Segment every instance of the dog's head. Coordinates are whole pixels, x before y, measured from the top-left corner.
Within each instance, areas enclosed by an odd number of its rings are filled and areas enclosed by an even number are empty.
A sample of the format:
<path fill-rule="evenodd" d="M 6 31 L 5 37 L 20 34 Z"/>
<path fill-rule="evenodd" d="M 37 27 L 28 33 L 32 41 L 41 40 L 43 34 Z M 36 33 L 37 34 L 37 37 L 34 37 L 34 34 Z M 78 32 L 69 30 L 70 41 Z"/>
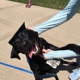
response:
<path fill-rule="evenodd" d="M 38 55 L 39 51 L 40 53 L 40 49 L 39 40 L 38 33 L 28 29 L 26 29 L 24 22 L 22 25 L 11 39 L 9 42 L 9 44 L 11 44 L 13 48 L 12 49 L 11 54 L 11 58 L 16 58 L 20 59 L 19 55 L 17 54 L 22 53 L 30 57 L 31 59 L 32 57 L 32 55 Z"/>

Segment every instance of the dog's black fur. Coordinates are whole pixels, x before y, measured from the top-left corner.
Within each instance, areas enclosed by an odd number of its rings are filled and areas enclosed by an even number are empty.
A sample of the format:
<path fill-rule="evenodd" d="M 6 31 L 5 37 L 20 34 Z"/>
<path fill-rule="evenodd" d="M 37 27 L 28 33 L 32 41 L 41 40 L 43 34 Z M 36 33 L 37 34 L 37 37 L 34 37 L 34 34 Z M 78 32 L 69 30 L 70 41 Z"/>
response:
<path fill-rule="evenodd" d="M 74 51 L 76 54 L 80 54 L 80 47 L 74 44 L 69 44 L 66 46 L 59 48 L 49 43 L 45 40 L 44 39 L 39 37 L 37 32 L 35 32 L 31 30 L 29 30 L 25 28 L 25 24 L 23 22 L 23 24 L 12 38 L 9 42 L 9 44 L 11 44 L 13 46 L 11 54 L 11 58 L 16 58 L 20 59 L 20 58 L 18 54 L 21 53 L 25 54 L 29 60 L 30 67 L 33 72 L 34 72 L 35 80 L 44 80 L 38 76 L 41 75 L 43 75 L 56 73 L 57 70 L 52 68 L 52 67 L 47 64 L 46 65 L 46 60 L 44 60 L 41 56 L 40 58 L 39 54 L 42 54 L 42 50 L 43 46 L 45 49 L 60 50 L 66 50 L 66 49 Z M 31 51 L 34 45 L 35 48 L 34 42 L 36 45 L 37 43 L 38 51 L 37 50 L 36 54 L 34 54 L 32 58 L 28 58 L 30 57 L 28 56 Z M 55 76 L 56 80 L 58 80 L 58 77 Z M 77 64 L 72 64 L 75 65 Z M 61 62 L 63 62 L 62 60 Z"/>

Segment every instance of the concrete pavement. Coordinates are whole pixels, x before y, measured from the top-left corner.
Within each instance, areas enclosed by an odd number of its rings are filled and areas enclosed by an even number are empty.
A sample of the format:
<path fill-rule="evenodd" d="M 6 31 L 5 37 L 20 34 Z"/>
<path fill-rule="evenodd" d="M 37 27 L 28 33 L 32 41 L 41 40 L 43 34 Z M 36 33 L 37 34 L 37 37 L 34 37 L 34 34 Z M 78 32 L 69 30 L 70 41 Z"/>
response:
<path fill-rule="evenodd" d="M 8 43 L 9 40 L 20 26 L 24 21 L 26 23 L 26 27 L 31 27 L 35 26 L 44 22 L 53 16 L 58 12 L 60 11 L 58 10 L 52 9 L 36 6 L 33 5 L 31 8 L 26 8 L 25 6 L 26 4 L 16 2 L 5 0 L 0 0 L 0 62 L 2 62 L 12 65 L 20 67 L 25 69 L 30 70 L 28 65 L 26 61 L 26 59 L 24 55 L 20 54 L 21 58 L 21 60 L 20 61 L 16 59 L 10 59 L 10 55 L 11 47 Z M 40 35 L 41 36 L 45 38 L 46 40 L 55 45 L 60 47 L 61 46 L 65 45 L 69 43 L 76 43 L 76 44 L 80 43 L 80 14 L 77 13 L 72 19 L 56 28 L 49 30 Z M 27 80 L 34 80 L 34 79 L 33 75 L 28 73 L 22 72 L 18 70 L 13 69 L 9 67 L 2 65 L 0 65 L 0 80 L 24 80 L 22 79 Z M 70 67 L 72 66 L 67 67 L 65 65 L 64 68 L 63 66 L 58 74 L 60 80 L 69 80 L 68 77 L 70 73 L 67 70 L 68 68 L 69 70 L 73 68 L 74 69 L 76 68 L 74 67 Z M 45 79 L 48 80 L 56 80 L 53 78 L 47 78 L 49 79 Z M 76 61 L 75 57 L 74 59 L 70 60 L 71 61 Z M 79 57 L 78 60 L 79 62 Z"/>

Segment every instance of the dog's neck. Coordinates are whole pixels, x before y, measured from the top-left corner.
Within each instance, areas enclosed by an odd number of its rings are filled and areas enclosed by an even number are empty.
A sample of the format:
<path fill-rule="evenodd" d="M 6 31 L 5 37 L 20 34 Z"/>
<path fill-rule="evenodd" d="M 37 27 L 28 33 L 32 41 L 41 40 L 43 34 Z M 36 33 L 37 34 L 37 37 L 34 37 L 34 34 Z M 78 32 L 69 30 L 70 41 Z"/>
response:
<path fill-rule="evenodd" d="M 48 43 L 45 39 L 40 37 L 39 40 L 39 44 L 41 49 L 44 49 L 42 48 L 47 49 L 49 48 Z"/>

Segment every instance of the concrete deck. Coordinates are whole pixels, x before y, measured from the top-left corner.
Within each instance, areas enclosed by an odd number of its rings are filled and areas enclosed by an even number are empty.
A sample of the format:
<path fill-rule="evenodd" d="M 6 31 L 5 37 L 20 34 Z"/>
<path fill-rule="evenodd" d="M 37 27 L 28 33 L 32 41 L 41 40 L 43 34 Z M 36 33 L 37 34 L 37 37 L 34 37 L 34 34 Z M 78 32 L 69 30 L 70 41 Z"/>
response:
<path fill-rule="evenodd" d="M 58 10 L 47 8 L 41 7 L 32 5 L 31 8 L 26 8 L 25 6 L 26 4 L 15 2 L 10 1 L 6 0 L 0 0 L 0 62 L 5 62 L 3 63 L 9 64 L 11 65 L 20 67 L 26 69 L 30 71 L 30 69 L 26 61 L 26 57 L 24 55 L 20 54 L 21 58 L 21 60 L 14 59 L 10 59 L 10 52 L 12 47 L 8 44 L 8 42 L 13 35 L 24 21 L 26 23 L 26 27 L 31 27 L 35 26 L 44 22 L 53 16 L 60 11 Z M 46 40 L 55 45 L 60 47 L 65 45 L 69 43 L 74 43 L 79 44 L 80 42 L 80 14 L 77 13 L 72 19 L 56 28 L 49 30 L 40 35 L 41 36 L 45 38 Z M 28 73 L 22 72 L 19 70 L 14 69 L 1 64 L 0 65 L 0 80 L 34 80 L 34 76 L 33 75 Z M 71 69 L 75 70 L 77 68 L 75 67 L 68 66 L 65 66 L 61 67 L 61 69 L 58 74 L 60 80 L 69 80 L 68 77 L 70 73 L 68 72 L 68 68 L 69 70 Z M 56 80 L 53 78 L 48 78 L 45 80 Z M 71 61 L 76 61 L 75 57 L 74 59 L 70 60 Z M 79 58 L 76 60 L 79 61 Z"/>

